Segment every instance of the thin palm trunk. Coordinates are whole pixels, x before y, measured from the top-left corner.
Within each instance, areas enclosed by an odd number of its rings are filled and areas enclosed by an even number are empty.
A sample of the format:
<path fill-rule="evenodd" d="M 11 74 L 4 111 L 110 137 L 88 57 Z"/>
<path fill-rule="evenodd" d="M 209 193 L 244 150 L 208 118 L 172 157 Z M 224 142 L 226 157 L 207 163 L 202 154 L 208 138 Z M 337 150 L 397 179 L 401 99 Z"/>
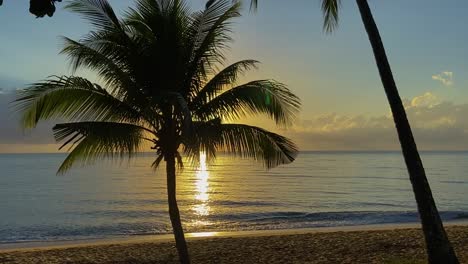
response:
<path fill-rule="evenodd" d="M 449 241 L 436 206 L 417 148 L 406 114 L 405 110 L 398 92 L 393 76 L 378 29 L 373 18 L 371 11 L 366 0 L 356 0 L 370 41 L 383 85 L 390 105 L 397 131 L 405 161 L 416 200 L 425 238 L 429 262 L 432 264 L 450 264 L 459 263 L 454 251 Z"/>
<path fill-rule="evenodd" d="M 184 234 L 180 218 L 180 215 L 177 203 L 176 196 L 176 173 L 175 158 L 174 153 L 170 153 L 165 156 L 166 161 L 167 183 L 167 189 L 169 210 L 170 218 L 172 226 L 180 261 L 180 263 L 185 264 L 189 264 L 190 260 L 187 245 Z"/>

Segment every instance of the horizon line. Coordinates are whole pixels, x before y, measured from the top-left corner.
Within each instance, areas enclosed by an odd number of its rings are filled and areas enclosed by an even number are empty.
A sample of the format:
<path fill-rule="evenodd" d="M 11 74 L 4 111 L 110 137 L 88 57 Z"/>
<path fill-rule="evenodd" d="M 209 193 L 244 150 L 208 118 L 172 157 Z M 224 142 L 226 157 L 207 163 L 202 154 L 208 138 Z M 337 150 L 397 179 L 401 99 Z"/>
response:
<path fill-rule="evenodd" d="M 297 153 L 401 153 L 401 150 L 301 150 Z M 25 154 L 67 154 L 70 152 L 0 152 L 0 155 Z M 440 153 L 444 152 L 455 153 L 468 152 L 468 149 L 464 150 L 419 150 L 420 153 L 427 153 L 431 152 L 436 153 Z M 147 151 L 142 151 L 135 154 L 152 154 L 155 152 Z M 224 154 L 227 152 L 221 151 L 217 153 Z"/>

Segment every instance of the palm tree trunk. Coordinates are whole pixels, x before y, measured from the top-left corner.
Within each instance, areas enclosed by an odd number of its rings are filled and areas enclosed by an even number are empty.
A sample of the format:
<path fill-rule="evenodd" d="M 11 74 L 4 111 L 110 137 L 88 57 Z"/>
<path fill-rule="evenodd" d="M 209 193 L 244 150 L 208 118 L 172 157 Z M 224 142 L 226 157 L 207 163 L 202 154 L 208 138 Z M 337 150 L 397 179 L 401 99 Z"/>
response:
<path fill-rule="evenodd" d="M 408 172 L 416 200 L 425 238 L 429 263 L 434 264 L 452 264 L 459 263 L 454 251 L 449 241 L 433 198 L 432 194 L 418 150 L 407 118 L 406 113 L 397 89 L 379 32 L 374 20 L 370 9 L 367 0 L 356 0 L 370 41 L 383 85 L 390 105 Z"/>
<path fill-rule="evenodd" d="M 190 264 L 190 261 L 187 244 L 185 238 L 180 218 L 180 215 L 177 203 L 176 196 L 176 175 L 175 158 L 174 153 L 170 153 L 165 156 L 166 161 L 167 183 L 167 191 L 168 197 L 169 213 L 175 239 L 180 261 L 183 264 Z"/>

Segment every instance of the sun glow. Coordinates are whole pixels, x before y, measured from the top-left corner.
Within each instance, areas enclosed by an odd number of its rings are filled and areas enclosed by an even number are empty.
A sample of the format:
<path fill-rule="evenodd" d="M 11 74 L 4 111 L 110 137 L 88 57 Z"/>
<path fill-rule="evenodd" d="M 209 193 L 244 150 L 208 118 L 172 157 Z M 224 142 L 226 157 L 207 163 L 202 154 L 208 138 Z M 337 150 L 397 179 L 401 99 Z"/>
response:
<path fill-rule="evenodd" d="M 200 163 L 198 168 L 196 172 L 196 179 L 195 183 L 196 187 L 196 192 L 195 199 L 200 202 L 199 204 L 194 206 L 193 208 L 197 214 L 197 215 L 201 216 L 205 216 L 209 214 L 210 208 L 208 204 L 209 198 L 209 191 L 208 193 L 209 185 L 209 173 L 207 169 L 206 159 L 206 155 L 203 151 L 200 154 Z"/>

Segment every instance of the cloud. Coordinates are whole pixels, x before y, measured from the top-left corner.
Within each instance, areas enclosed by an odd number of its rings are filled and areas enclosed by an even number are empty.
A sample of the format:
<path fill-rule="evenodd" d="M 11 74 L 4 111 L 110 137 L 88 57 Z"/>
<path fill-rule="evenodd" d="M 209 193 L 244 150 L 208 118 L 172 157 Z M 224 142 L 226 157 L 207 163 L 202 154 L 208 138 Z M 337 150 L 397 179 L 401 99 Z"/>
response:
<path fill-rule="evenodd" d="M 383 115 L 367 116 L 363 115 L 349 116 L 331 113 L 322 115 L 310 117 L 302 122 L 291 130 L 285 132 L 296 141 L 302 150 L 399 150 L 400 148 L 392 115 Z M 442 101 L 429 92 L 404 101 L 407 115 L 419 148 L 423 150 L 468 150 L 468 145 L 468 104 L 457 104 Z"/>
<path fill-rule="evenodd" d="M 445 86 L 452 86 L 453 84 L 453 72 L 449 71 L 446 71 L 442 72 L 440 74 L 432 75 L 432 79 L 438 81 L 439 81 Z"/>
<path fill-rule="evenodd" d="M 417 107 L 432 107 L 440 103 L 440 100 L 434 95 L 431 92 L 427 92 L 423 94 L 424 95 L 414 97 L 410 102 L 410 105 L 406 106 L 406 108 Z"/>

